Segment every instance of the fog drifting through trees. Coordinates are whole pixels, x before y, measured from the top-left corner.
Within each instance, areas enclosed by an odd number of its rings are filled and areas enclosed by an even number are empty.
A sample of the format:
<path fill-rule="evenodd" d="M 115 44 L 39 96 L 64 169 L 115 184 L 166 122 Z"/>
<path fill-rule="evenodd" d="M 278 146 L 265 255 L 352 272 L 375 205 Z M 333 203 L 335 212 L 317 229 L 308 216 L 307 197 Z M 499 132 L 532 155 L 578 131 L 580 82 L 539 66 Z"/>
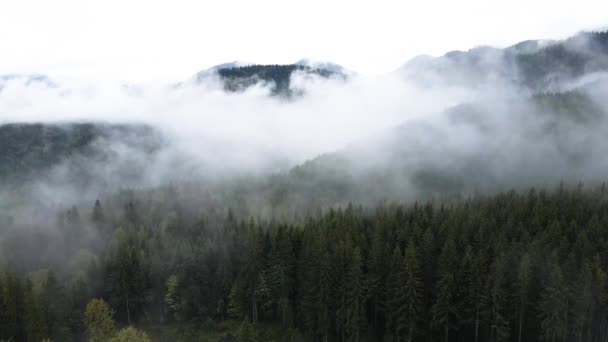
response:
<path fill-rule="evenodd" d="M 518 45 L 503 50 L 486 48 L 451 53 L 435 59 L 417 59 L 391 74 L 373 77 L 288 66 L 250 66 L 202 74 L 174 84 L 116 84 L 77 80 L 52 80 L 22 76 L 0 79 L 0 340 L 33 341 L 127 340 L 348 341 L 605 341 L 608 335 L 607 307 L 606 190 L 608 111 L 608 33 L 586 33 L 552 45 Z"/>

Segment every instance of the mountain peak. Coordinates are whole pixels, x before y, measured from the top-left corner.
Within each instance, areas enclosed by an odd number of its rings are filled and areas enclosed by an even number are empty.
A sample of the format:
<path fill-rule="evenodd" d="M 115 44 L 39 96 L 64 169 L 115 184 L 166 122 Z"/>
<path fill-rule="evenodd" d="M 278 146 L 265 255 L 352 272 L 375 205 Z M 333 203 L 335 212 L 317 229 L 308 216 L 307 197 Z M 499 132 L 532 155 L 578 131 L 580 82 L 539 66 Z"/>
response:
<path fill-rule="evenodd" d="M 316 69 L 322 69 L 331 72 L 344 75 L 349 75 L 354 73 L 349 70 L 338 64 L 328 61 L 318 60 L 307 58 L 303 58 L 293 64 L 297 65 L 310 67 Z"/>
<path fill-rule="evenodd" d="M 246 66 L 254 65 L 255 63 L 239 60 L 235 60 L 233 61 L 216 65 L 209 68 L 201 71 L 197 73 L 195 77 L 197 81 L 198 81 L 205 77 L 215 74 L 220 70 L 236 68 Z"/>

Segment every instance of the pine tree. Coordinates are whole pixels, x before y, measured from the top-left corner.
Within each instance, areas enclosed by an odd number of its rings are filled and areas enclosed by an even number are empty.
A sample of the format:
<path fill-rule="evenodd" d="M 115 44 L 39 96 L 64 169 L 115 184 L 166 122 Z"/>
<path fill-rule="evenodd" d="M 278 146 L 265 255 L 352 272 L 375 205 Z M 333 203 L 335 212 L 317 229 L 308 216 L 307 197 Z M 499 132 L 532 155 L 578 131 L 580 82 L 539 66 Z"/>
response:
<path fill-rule="evenodd" d="M 242 295 L 236 282 L 231 288 L 229 293 L 228 302 L 228 314 L 230 318 L 234 319 L 245 316 L 247 311 L 242 299 Z"/>
<path fill-rule="evenodd" d="M 518 342 L 522 342 L 523 327 L 525 316 L 526 308 L 528 304 L 529 291 L 531 285 L 532 269 L 530 257 L 528 253 L 526 253 L 521 257 L 518 273 L 517 281 L 517 285 L 519 301 L 519 312 L 518 335 Z"/>
<path fill-rule="evenodd" d="M 573 326 L 575 335 L 577 341 L 582 342 L 584 336 L 588 331 L 587 327 L 591 325 L 591 321 L 593 313 L 593 277 L 591 266 L 589 262 L 585 261 L 575 281 L 573 294 L 574 298 L 572 311 L 574 323 Z"/>
<path fill-rule="evenodd" d="M 481 324 L 486 315 L 486 308 L 488 299 L 487 292 L 487 267 L 483 252 L 474 253 L 472 247 L 468 246 L 462 261 L 463 283 L 465 297 L 465 322 L 471 323 L 475 342 L 479 341 L 480 329 Z"/>
<path fill-rule="evenodd" d="M 320 335 L 323 342 L 327 342 L 329 337 L 330 329 L 330 318 L 331 320 L 330 307 L 333 286 L 331 268 L 328 253 L 324 252 L 321 257 L 319 272 L 319 276 L 318 293 L 316 299 L 318 329 L 317 333 Z"/>
<path fill-rule="evenodd" d="M 181 300 L 178 294 L 179 282 L 177 276 L 172 275 L 166 280 L 166 285 L 167 291 L 165 295 L 165 302 L 168 307 L 173 311 L 174 317 L 178 322 L 181 318 Z"/>
<path fill-rule="evenodd" d="M 290 299 L 294 286 L 295 256 L 293 252 L 293 248 L 289 235 L 282 226 L 277 233 L 270 254 L 268 271 L 265 275 L 268 283 L 270 294 L 274 302 L 283 326 L 290 326 L 292 317 L 292 311 Z"/>
<path fill-rule="evenodd" d="M 49 272 L 46 283 L 41 294 L 41 300 L 42 306 L 45 312 L 45 318 L 48 327 L 49 335 L 53 341 L 71 340 L 72 336 L 69 325 L 70 303 L 70 298 L 65 289 L 57 280 L 53 272 Z"/>
<path fill-rule="evenodd" d="M 387 279 L 388 284 L 387 285 L 387 317 L 393 340 L 399 342 L 401 338 L 401 332 L 402 328 L 401 323 L 401 314 L 400 310 L 405 306 L 405 295 L 403 290 L 402 275 L 402 268 L 404 264 L 402 253 L 398 245 L 397 244 L 393 251 L 390 263 L 390 273 Z"/>
<path fill-rule="evenodd" d="M 372 325 L 378 336 L 383 330 L 379 325 L 386 307 L 385 299 L 387 290 L 385 284 L 386 284 L 387 270 L 388 266 L 386 261 L 391 256 L 386 254 L 388 247 L 383 236 L 383 231 L 380 225 L 376 225 L 373 229 L 373 237 L 372 241 L 368 268 L 369 292 L 373 313 L 373 320 Z"/>
<path fill-rule="evenodd" d="M 36 342 L 48 337 L 48 331 L 42 306 L 38 294 L 34 291 L 32 283 L 30 279 L 26 279 L 24 298 L 25 311 L 26 331 L 27 341 Z"/>
<path fill-rule="evenodd" d="M 91 221 L 96 224 L 103 224 L 105 221 L 105 216 L 104 211 L 101 205 L 101 203 L 98 198 L 95 202 L 91 216 Z"/>
<path fill-rule="evenodd" d="M 26 339 L 22 334 L 21 323 L 23 316 L 23 288 L 17 274 L 16 274 L 10 270 L 7 270 L 0 274 L 0 291 L 2 291 L 0 307 L 3 310 L 0 310 L 0 339 L 22 341 Z"/>
<path fill-rule="evenodd" d="M 246 316 L 242 321 L 241 325 L 239 329 L 237 337 L 239 342 L 258 342 L 259 340 L 258 335 L 255 328 L 255 325 L 252 324 Z"/>
<path fill-rule="evenodd" d="M 435 303 L 432 308 L 433 324 L 437 327 L 443 330 L 444 340 L 448 342 L 450 327 L 454 323 L 452 320 L 457 310 L 455 301 L 457 280 L 457 250 L 454 242 L 449 236 L 441 253 L 439 266 L 440 270 L 439 280 L 436 286 L 437 297 Z"/>
<path fill-rule="evenodd" d="M 549 268 L 549 279 L 542 292 L 539 304 L 539 309 L 541 321 L 541 326 L 544 338 L 552 342 L 565 338 L 568 331 L 568 289 L 560 267 L 554 256 Z"/>
<path fill-rule="evenodd" d="M 421 270 L 424 292 L 422 305 L 423 309 L 421 313 L 421 321 L 425 323 L 420 329 L 424 329 L 423 333 L 426 334 L 428 342 L 432 342 L 432 324 L 433 326 L 432 306 L 434 303 L 436 274 L 437 254 L 435 244 L 435 237 L 432 228 L 428 227 L 424 232 L 422 236 L 422 240 L 419 248 L 421 257 Z"/>
<path fill-rule="evenodd" d="M 364 324 L 365 315 L 366 285 L 366 280 L 362 268 L 362 260 L 360 251 L 357 246 L 353 251 L 352 257 L 349 268 L 347 272 L 347 279 L 346 283 L 347 287 L 346 300 L 346 331 L 350 341 L 357 342 L 361 340 Z"/>
<path fill-rule="evenodd" d="M 130 236 L 120 236 L 118 243 L 117 250 L 110 262 L 108 272 L 108 283 L 111 296 L 110 302 L 117 312 L 124 314 L 128 324 L 130 324 L 138 312 L 138 309 L 144 304 L 146 295 L 148 290 L 147 275 L 147 270 L 144 263 L 143 252 L 139 243 L 140 237 Z"/>
<path fill-rule="evenodd" d="M 493 340 L 499 342 L 508 340 L 510 333 L 510 324 L 507 313 L 508 293 L 507 285 L 509 282 L 507 276 L 507 271 L 508 267 L 507 258 L 504 253 L 500 253 L 495 259 L 493 265 L 492 265 L 490 285 L 491 313 L 491 328 Z"/>
<path fill-rule="evenodd" d="M 410 242 L 406 251 L 402 269 L 402 277 L 403 305 L 399 310 L 402 321 L 401 325 L 404 329 L 407 335 L 407 342 L 412 342 L 417 328 L 417 323 L 421 309 L 422 291 L 422 283 L 419 270 L 416 247 L 414 243 Z"/>

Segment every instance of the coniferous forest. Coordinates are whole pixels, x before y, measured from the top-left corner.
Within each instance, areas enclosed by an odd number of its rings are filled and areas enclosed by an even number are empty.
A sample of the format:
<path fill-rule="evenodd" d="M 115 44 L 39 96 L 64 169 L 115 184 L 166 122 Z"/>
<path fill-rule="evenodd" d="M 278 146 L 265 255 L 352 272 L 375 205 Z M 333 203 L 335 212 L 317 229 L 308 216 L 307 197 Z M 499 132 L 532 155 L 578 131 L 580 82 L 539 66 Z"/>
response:
<path fill-rule="evenodd" d="M 38 231 L 37 238 L 52 246 L 86 246 L 87 234 L 98 234 L 107 244 L 82 250 L 78 260 L 56 260 L 57 268 L 42 269 L 22 277 L 19 270 L 35 268 L 36 259 L 16 235 L 4 242 L 3 252 L 9 256 L 0 276 L 1 331 L 3 340 L 38 341 L 48 337 L 60 342 L 75 339 L 107 340 L 116 328 L 134 324 L 158 339 L 205 340 L 211 330 L 222 341 L 433 341 L 604 341 L 608 336 L 608 275 L 606 271 L 608 230 L 608 189 L 604 186 L 588 188 L 581 185 L 569 188 L 563 185 L 551 190 L 514 191 L 452 203 L 383 203 L 375 207 L 350 206 L 323 211 L 294 222 L 238 218 L 230 210 L 201 213 L 180 207 L 179 201 L 160 201 L 149 194 L 118 206 L 97 201 L 88 208 L 73 208 L 61 214 L 62 241 Z M 172 198 L 168 189 L 164 199 Z"/>
<path fill-rule="evenodd" d="M 608 86 L 608 32 L 583 32 L 562 41 L 527 41 L 505 48 L 478 47 L 467 51 L 453 51 L 439 57 L 419 56 L 387 76 L 366 78 L 336 64 L 305 59 L 290 65 L 227 63 L 201 71 L 187 81 L 159 87 L 121 83 L 118 89 L 57 83 L 43 75 L 0 75 L 0 342 L 134 342 L 161 341 L 264 342 L 608 342 L 608 187 L 603 181 L 607 178 Z"/>

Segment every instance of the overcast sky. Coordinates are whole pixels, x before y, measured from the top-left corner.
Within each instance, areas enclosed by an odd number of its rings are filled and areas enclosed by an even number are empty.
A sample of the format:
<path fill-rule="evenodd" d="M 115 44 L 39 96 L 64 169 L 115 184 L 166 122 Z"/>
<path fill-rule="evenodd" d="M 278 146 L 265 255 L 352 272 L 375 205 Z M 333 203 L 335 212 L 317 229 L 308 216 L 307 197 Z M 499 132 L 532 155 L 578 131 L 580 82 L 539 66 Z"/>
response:
<path fill-rule="evenodd" d="M 144 0 L 110 0 L 96 1 L 74 0 L 3 0 L 0 4 L 0 73 L 24 73 L 37 72 L 51 75 L 131 81 L 184 79 L 201 69 L 236 59 L 260 63 L 289 63 L 304 57 L 333 61 L 364 74 L 375 74 L 393 70 L 417 54 L 439 55 L 454 49 L 466 49 L 479 45 L 506 46 L 525 39 L 548 38 L 564 38 L 579 31 L 606 27 L 608 23 L 608 2 L 600 0 L 511 0 L 495 1 L 487 0 L 355 1 L 308 0 L 304 1 L 278 0 L 166 1 Z"/>

